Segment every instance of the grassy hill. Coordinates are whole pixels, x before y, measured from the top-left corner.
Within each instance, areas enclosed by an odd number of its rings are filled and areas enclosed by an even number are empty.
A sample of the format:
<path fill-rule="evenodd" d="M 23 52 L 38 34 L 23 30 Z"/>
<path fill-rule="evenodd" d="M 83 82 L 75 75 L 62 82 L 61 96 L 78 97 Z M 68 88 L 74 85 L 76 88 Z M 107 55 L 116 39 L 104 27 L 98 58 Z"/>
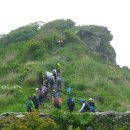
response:
<path fill-rule="evenodd" d="M 114 49 L 111 47 L 110 42 L 112 39 L 112 34 L 104 27 L 92 25 L 90 26 L 76 26 L 74 22 L 69 19 L 65 20 L 61 19 L 62 20 L 57 20 L 44 24 L 40 29 L 38 23 L 31 24 L 17 29 L 12 31 L 8 35 L 3 35 L 0 39 L 0 102 L 1 106 L 0 109 L 0 113 L 8 111 L 26 111 L 25 104 L 27 97 L 35 92 L 35 88 L 39 87 L 38 80 L 38 73 L 40 72 L 44 73 L 53 69 L 56 62 L 60 61 L 63 67 L 62 74 L 64 81 L 64 87 L 61 96 L 63 99 L 63 110 L 67 112 L 66 101 L 67 96 L 66 91 L 67 86 L 72 88 L 72 94 L 76 99 L 76 113 L 80 107 L 79 100 L 81 97 L 87 100 L 91 97 L 94 98 L 96 104 L 97 110 L 101 110 L 103 111 L 108 110 L 125 111 L 129 110 L 130 106 L 130 90 L 129 86 L 130 80 L 130 70 L 126 67 L 121 68 L 117 65 L 115 60 L 116 56 Z M 65 43 L 63 47 L 59 48 L 57 42 L 61 38 L 63 38 Z M 51 101 L 47 99 L 46 108 L 48 109 L 47 112 L 51 109 Z"/>

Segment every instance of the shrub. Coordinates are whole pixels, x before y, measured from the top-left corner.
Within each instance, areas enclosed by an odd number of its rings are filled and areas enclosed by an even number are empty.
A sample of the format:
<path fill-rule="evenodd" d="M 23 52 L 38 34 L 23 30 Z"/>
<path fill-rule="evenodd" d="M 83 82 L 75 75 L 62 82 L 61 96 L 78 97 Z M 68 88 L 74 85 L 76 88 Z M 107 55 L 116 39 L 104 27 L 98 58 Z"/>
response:
<path fill-rule="evenodd" d="M 57 130 L 57 125 L 54 121 L 54 120 L 49 118 L 43 119 L 45 118 L 40 118 L 37 113 L 32 112 L 31 114 L 26 115 L 26 117 L 24 118 L 16 118 L 15 115 L 10 116 L 5 118 L 2 120 L 0 120 L 0 126 L 2 129 L 3 130 Z"/>
<path fill-rule="evenodd" d="M 66 130 L 69 126 L 71 126 L 75 129 L 79 127 L 79 128 L 83 129 L 88 128 L 86 127 L 92 125 L 92 116 L 90 114 L 86 113 L 79 114 L 77 113 L 63 113 L 62 111 L 56 110 L 53 112 L 53 117 L 56 122 L 60 125 L 60 129 L 62 130 Z"/>
<path fill-rule="evenodd" d="M 0 87 L 0 102 L 1 106 L 6 106 L 12 104 L 14 104 L 18 99 L 18 98 L 23 97 L 24 94 L 22 88 L 21 87 L 17 85 L 11 86 L 4 86 L 6 85 Z M 17 100 L 16 99 L 17 97 Z"/>
<path fill-rule="evenodd" d="M 80 41 L 80 38 L 76 35 L 75 34 L 75 33 L 70 30 L 65 30 L 64 32 L 65 36 L 65 40 L 68 42 L 76 42 L 76 43 Z"/>

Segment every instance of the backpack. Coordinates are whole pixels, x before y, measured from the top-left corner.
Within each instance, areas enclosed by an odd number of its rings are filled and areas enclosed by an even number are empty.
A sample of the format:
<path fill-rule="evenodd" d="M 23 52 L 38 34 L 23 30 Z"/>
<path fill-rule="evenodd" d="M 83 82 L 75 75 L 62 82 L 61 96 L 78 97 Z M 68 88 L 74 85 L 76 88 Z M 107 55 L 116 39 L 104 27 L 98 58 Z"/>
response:
<path fill-rule="evenodd" d="M 26 103 L 26 108 L 31 108 L 32 107 L 31 103 L 32 102 L 28 100 Z"/>
<path fill-rule="evenodd" d="M 86 110 L 90 110 L 90 108 L 87 102 L 85 102 L 85 106 L 84 109 Z"/>
<path fill-rule="evenodd" d="M 59 102 L 57 96 L 54 100 L 54 106 L 59 106 Z"/>
<path fill-rule="evenodd" d="M 59 75 L 57 78 L 57 81 L 61 81 L 61 77 Z"/>
<path fill-rule="evenodd" d="M 70 106 L 71 105 L 75 105 L 75 101 L 72 97 L 69 101 Z"/>
<path fill-rule="evenodd" d="M 38 95 L 43 96 L 44 94 L 45 93 L 41 90 L 39 90 L 38 93 Z"/>

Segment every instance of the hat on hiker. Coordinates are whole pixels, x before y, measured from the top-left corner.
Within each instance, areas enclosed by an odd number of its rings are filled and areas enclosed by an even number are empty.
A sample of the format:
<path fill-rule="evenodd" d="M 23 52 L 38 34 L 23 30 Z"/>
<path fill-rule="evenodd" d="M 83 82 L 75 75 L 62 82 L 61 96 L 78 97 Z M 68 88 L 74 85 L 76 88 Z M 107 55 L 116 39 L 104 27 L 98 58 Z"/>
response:
<path fill-rule="evenodd" d="M 89 97 L 89 101 L 92 101 L 94 99 L 90 98 Z"/>
<path fill-rule="evenodd" d="M 35 88 L 36 92 L 38 89 L 39 88 Z"/>

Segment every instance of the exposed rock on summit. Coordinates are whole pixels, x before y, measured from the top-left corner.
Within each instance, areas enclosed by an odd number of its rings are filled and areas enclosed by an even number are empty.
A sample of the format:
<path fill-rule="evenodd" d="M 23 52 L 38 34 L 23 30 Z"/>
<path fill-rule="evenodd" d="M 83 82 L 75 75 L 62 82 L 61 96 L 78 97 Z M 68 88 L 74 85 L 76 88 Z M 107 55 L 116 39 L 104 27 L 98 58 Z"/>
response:
<path fill-rule="evenodd" d="M 100 53 L 100 54 L 103 58 L 105 61 L 114 63 L 115 65 L 116 63 L 116 55 L 115 51 L 111 45 L 110 46 L 110 42 L 113 38 L 112 34 L 110 32 L 106 27 L 100 26 L 91 25 L 89 26 L 85 26 L 80 28 L 78 32 L 78 34 L 82 40 L 97 52 Z"/>

